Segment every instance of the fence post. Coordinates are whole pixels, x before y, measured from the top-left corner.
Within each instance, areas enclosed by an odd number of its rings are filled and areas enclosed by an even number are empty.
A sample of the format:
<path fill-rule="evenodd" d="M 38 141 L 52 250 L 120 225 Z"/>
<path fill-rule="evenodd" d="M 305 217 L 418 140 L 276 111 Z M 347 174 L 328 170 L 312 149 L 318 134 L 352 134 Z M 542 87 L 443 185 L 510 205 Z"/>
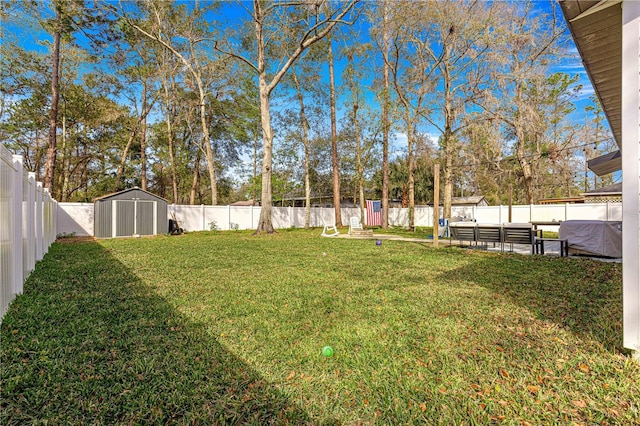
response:
<path fill-rule="evenodd" d="M 51 223 L 51 202 L 52 198 L 50 194 L 48 189 L 45 188 L 43 194 L 43 255 L 47 252 L 52 242 L 51 239 L 52 224 Z"/>
<path fill-rule="evenodd" d="M 52 218 L 53 222 L 53 234 L 54 238 L 53 243 L 57 237 L 58 232 L 57 231 L 58 206 L 58 202 L 54 199 L 52 201 L 53 214 Z"/>
<path fill-rule="evenodd" d="M 36 262 L 41 260 L 43 257 L 43 250 L 42 233 L 43 228 L 42 205 L 42 198 L 43 186 L 42 182 L 36 182 L 35 205 L 35 234 L 36 242 Z"/>
<path fill-rule="evenodd" d="M 28 268 L 27 272 L 29 273 L 34 270 L 36 259 L 36 245 L 35 226 L 36 186 L 36 176 L 34 172 L 28 172 L 28 185 L 27 216 L 27 245 L 29 254 L 28 255 Z"/>
<path fill-rule="evenodd" d="M 201 204 L 200 208 L 201 214 L 202 231 L 208 230 L 207 229 L 205 226 L 205 220 L 206 222 L 205 213 L 205 208 L 204 204 Z"/>
<path fill-rule="evenodd" d="M 14 271 L 12 297 L 22 293 L 24 277 L 23 274 L 23 232 L 22 201 L 24 172 L 23 169 L 23 159 L 21 155 L 13 155 L 13 162 L 15 169 L 13 184 L 13 195 L 12 199 L 13 207 L 13 245 L 13 273 Z"/>

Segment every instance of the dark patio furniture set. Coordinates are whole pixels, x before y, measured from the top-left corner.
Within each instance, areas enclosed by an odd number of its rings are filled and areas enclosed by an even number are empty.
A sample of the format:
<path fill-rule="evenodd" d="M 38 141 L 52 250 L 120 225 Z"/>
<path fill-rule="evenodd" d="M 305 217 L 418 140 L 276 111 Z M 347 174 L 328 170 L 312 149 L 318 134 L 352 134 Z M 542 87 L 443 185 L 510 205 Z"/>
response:
<path fill-rule="evenodd" d="M 545 254 L 544 248 L 545 242 L 560 242 L 560 256 L 568 256 L 568 240 L 557 238 L 546 238 L 542 237 L 542 231 L 535 229 L 531 223 L 480 224 L 473 222 L 456 222 L 449 225 L 451 239 L 450 244 L 454 241 L 467 242 L 476 246 L 481 242 L 486 249 L 489 243 L 493 243 L 495 248 L 496 243 L 501 244 L 501 251 L 504 251 L 504 244 L 510 244 L 513 252 L 513 244 L 522 244 L 531 246 L 531 254 Z"/>

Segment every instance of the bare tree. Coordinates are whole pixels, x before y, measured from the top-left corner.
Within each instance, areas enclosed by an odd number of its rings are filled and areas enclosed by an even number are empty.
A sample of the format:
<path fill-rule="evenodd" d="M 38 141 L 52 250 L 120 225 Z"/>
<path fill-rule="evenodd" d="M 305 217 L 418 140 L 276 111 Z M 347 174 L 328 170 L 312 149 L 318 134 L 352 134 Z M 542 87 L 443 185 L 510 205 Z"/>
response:
<path fill-rule="evenodd" d="M 512 4 L 507 12 L 501 15 L 503 33 L 494 46 L 495 61 L 500 64 L 500 71 L 493 74 L 501 90 L 493 92 L 489 98 L 493 101 L 478 104 L 495 117 L 501 120 L 506 125 L 506 132 L 515 142 L 514 155 L 520 167 L 527 203 L 531 204 L 535 202 L 535 165 L 541 154 L 540 144 L 544 119 L 537 106 L 528 95 L 529 88 L 540 87 L 545 81 L 548 68 L 561 54 L 561 42 L 565 32 L 555 4 L 552 8 L 551 14 L 544 19 L 540 17 L 532 18 L 533 13 L 537 13 L 531 1 L 516 8 Z"/>
<path fill-rule="evenodd" d="M 333 196 L 335 223 L 339 227 L 341 224 L 341 204 L 340 183 L 339 166 L 338 145 L 337 130 L 336 107 L 336 97 L 335 82 L 334 67 L 333 50 L 332 46 L 333 42 L 333 38 L 329 34 L 327 42 L 327 59 L 329 71 L 330 95 L 330 109 L 331 131 L 331 145 L 332 167 L 332 178 Z"/>
<path fill-rule="evenodd" d="M 206 65 L 200 64 L 195 46 L 206 39 L 193 25 L 188 27 L 181 35 L 187 42 L 187 52 L 181 52 L 174 44 L 171 38 L 167 36 L 167 26 L 175 28 L 175 17 L 171 22 L 167 22 L 165 7 L 158 6 L 155 2 L 147 1 L 145 3 L 152 16 L 149 30 L 131 19 L 126 20 L 130 26 L 148 38 L 158 43 L 174 55 L 184 66 L 195 83 L 198 92 L 200 116 L 204 147 L 211 186 L 211 204 L 216 206 L 218 196 L 214 157 L 206 112 L 207 96 L 204 78 Z M 189 11 L 189 18 L 181 21 L 185 23 L 195 22 L 194 16 L 204 16 L 206 9 L 198 9 L 197 5 Z M 127 15 L 123 10 L 123 15 Z"/>
<path fill-rule="evenodd" d="M 421 27 L 419 21 L 420 14 L 413 9 L 412 4 L 406 3 L 401 10 L 396 10 L 397 14 L 394 19 L 395 25 L 391 26 L 388 21 L 383 27 L 383 40 L 389 47 L 391 51 L 383 55 L 387 72 L 391 72 L 393 86 L 401 107 L 407 141 L 407 183 L 409 218 L 409 228 L 414 231 L 415 223 L 415 149 L 418 138 L 417 127 L 423 116 L 428 114 L 424 104 L 426 96 L 432 89 L 432 76 L 431 59 L 428 53 L 421 49 L 421 43 L 417 44 L 413 42 L 416 37 L 415 31 Z"/>
<path fill-rule="evenodd" d="M 250 15 L 253 21 L 255 40 L 255 61 L 250 60 L 236 51 L 219 46 L 215 47 L 220 51 L 227 54 L 246 64 L 258 74 L 263 145 L 261 211 L 255 234 L 274 232 L 272 221 L 272 185 L 271 181 L 273 157 L 273 130 L 271 124 L 271 114 L 270 99 L 272 93 L 289 69 L 310 46 L 327 36 L 338 23 L 345 23 L 344 19 L 359 0 L 354 0 L 337 4 L 335 10 L 321 7 L 322 1 L 265 2 L 258 0 L 253 0 L 253 10 L 245 9 Z M 283 28 L 297 27 L 301 21 L 306 25 L 297 34 L 279 45 L 280 54 L 283 48 L 287 51 L 280 64 L 276 66 L 275 49 L 270 48 L 269 43 L 274 40 L 274 34 L 282 34 Z"/>

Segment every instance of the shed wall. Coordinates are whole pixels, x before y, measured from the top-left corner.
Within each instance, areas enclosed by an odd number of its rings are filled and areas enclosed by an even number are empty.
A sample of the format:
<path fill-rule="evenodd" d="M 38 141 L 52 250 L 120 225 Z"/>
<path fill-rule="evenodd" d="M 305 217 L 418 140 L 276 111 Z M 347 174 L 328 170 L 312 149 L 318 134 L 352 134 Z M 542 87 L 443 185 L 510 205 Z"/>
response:
<path fill-rule="evenodd" d="M 161 198 L 137 189 L 123 191 L 98 200 L 94 204 L 95 213 L 94 230 L 95 236 L 99 238 L 108 238 L 114 236 L 150 235 L 168 233 L 168 215 L 167 202 Z M 153 224 L 155 219 L 156 226 L 154 230 Z M 134 199 L 140 202 L 134 203 Z M 155 201 L 155 211 L 153 206 Z"/>

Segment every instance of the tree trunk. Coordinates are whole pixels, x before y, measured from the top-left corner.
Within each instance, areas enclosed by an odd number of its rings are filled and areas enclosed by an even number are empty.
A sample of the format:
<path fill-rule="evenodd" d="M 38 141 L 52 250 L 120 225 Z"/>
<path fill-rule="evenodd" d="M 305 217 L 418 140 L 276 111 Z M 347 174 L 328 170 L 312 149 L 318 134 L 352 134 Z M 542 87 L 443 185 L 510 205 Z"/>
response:
<path fill-rule="evenodd" d="M 382 173 L 382 199 L 381 203 L 382 211 L 382 229 L 388 229 L 388 216 L 389 202 L 388 198 L 389 176 L 389 162 L 388 158 L 390 122 L 389 117 L 389 68 L 388 61 L 389 41 L 388 26 L 387 28 L 389 6 L 386 0 L 383 5 L 383 48 L 384 62 L 383 71 L 384 89 L 382 114 L 383 126 L 383 150 Z"/>
<path fill-rule="evenodd" d="M 256 184 L 257 180 L 257 168 L 258 146 L 258 137 L 259 131 L 257 128 L 256 131 L 254 140 L 253 155 L 253 181 L 252 188 L 253 186 L 252 195 L 252 199 L 254 206 L 257 199 L 257 188 Z"/>
<path fill-rule="evenodd" d="M 334 69 L 332 47 L 332 37 L 328 37 L 328 61 L 329 69 L 330 91 L 330 108 L 331 130 L 332 171 L 333 183 L 333 197 L 335 221 L 336 226 L 341 226 L 341 207 L 339 167 L 338 158 L 337 135 L 336 103 L 335 84 Z"/>
<path fill-rule="evenodd" d="M 116 177 L 113 189 L 114 191 L 118 191 L 124 188 L 121 184 L 123 178 L 125 166 L 127 161 L 127 157 L 133 142 L 138 132 L 140 122 L 140 118 L 134 128 L 130 134 L 126 145 L 124 149 L 120 160 L 120 164 L 118 168 L 116 173 Z"/>
<path fill-rule="evenodd" d="M 59 27 L 60 23 L 60 17 L 56 7 L 56 13 L 54 39 L 52 55 L 51 93 L 51 105 L 49 117 L 49 134 L 47 154 L 44 171 L 44 179 L 43 184 L 44 188 L 48 190 L 52 197 L 54 194 L 54 175 L 57 152 L 57 124 L 59 97 L 59 74 L 60 52 L 61 30 Z"/>
<path fill-rule="evenodd" d="M 206 100 L 203 86 L 200 77 L 194 74 L 197 84 L 199 92 L 200 108 L 200 113 L 201 123 L 204 139 L 203 143 L 205 144 L 207 164 L 210 179 L 211 189 L 212 205 L 217 205 L 217 182 L 215 172 L 215 168 L 213 151 L 211 146 L 210 135 L 206 119 L 206 109 L 205 100 Z"/>
<path fill-rule="evenodd" d="M 193 177 L 191 187 L 189 201 L 189 205 L 195 205 L 196 196 L 199 183 L 200 172 L 199 170 L 201 159 L 201 150 L 198 149 L 194 163 Z"/>
<path fill-rule="evenodd" d="M 415 193 L 414 166 L 415 162 L 414 155 L 414 140 L 415 132 L 409 116 L 408 118 L 410 124 L 407 129 L 408 143 L 408 198 L 409 206 L 408 204 L 409 212 L 409 227 L 410 231 L 415 231 Z"/>
<path fill-rule="evenodd" d="M 365 209 L 364 188 L 364 167 L 362 163 L 362 150 L 358 123 L 357 112 L 358 106 L 354 95 L 353 112 L 353 118 L 356 147 L 356 164 L 358 180 L 358 188 L 360 211 L 361 223 L 365 224 L 365 217 L 364 213 Z"/>
<path fill-rule="evenodd" d="M 89 190 L 89 169 L 88 165 L 89 161 L 84 161 L 80 175 L 80 185 L 83 189 L 85 201 L 88 201 L 89 197 L 88 198 Z M 87 146 L 86 141 L 88 140 L 87 133 L 87 126 L 83 127 L 84 136 L 82 146 L 82 155 L 85 159 L 88 155 L 87 150 Z"/>
<path fill-rule="evenodd" d="M 173 111 L 172 106 L 173 104 L 169 97 L 169 90 L 168 86 L 169 82 L 163 79 L 166 107 L 166 118 L 165 118 L 167 130 L 167 136 L 168 148 L 170 159 L 170 167 L 172 187 L 173 203 L 178 203 L 178 192 L 177 177 L 175 161 L 175 156 L 173 136 L 172 119 Z M 171 80 L 171 81 L 173 85 L 173 80 Z"/>
<path fill-rule="evenodd" d="M 142 123 L 146 120 L 146 116 L 150 113 L 150 109 L 148 105 L 146 110 L 142 109 L 141 115 L 138 119 L 133 130 L 130 135 L 120 160 L 120 164 L 116 173 L 116 180 L 114 184 L 114 190 L 118 190 L 121 189 L 121 185 L 124 173 L 127 157 L 132 145 L 135 138 L 141 128 Z"/>
<path fill-rule="evenodd" d="M 445 99 L 444 110 L 444 117 L 445 121 L 443 138 L 444 142 L 445 159 L 444 174 L 443 214 L 445 218 L 450 218 L 452 213 L 453 177 L 453 157 L 455 153 L 452 128 L 454 123 L 453 122 L 452 100 L 451 85 L 452 81 L 449 72 L 448 65 L 450 46 L 446 43 L 444 47 L 442 69 L 444 88 L 443 94 Z"/>
<path fill-rule="evenodd" d="M 264 18 L 262 7 L 258 0 L 254 0 L 255 26 L 257 45 L 257 66 L 259 81 L 259 89 L 261 122 L 263 138 L 262 184 L 261 193 L 261 210 L 255 235 L 258 235 L 264 232 L 269 234 L 274 233 L 272 221 L 272 163 L 273 135 L 270 118 L 270 90 L 267 80 L 267 74 L 265 54 L 265 48 L 263 32 Z"/>
<path fill-rule="evenodd" d="M 61 138 L 62 136 L 62 171 L 61 169 L 62 174 L 61 185 L 60 184 L 61 191 L 59 195 L 59 201 L 64 202 L 68 201 L 68 197 L 70 174 L 70 159 L 71 153 L 66 151 L 70 150 L 67 146 L 66 112 L 66 108 L 63 108 L 62 127 Z"/>
<path fill-rule="evenodd" d="M 141 175 L 141 189 L 146 191 L 147 189 L 146 150 L 146 114 L 142 114 L 145 115 L 141 123 L 140 136 L 140 149 Z M 146 79 L 143 84 L 142 97 L 142 105 L 141 107 L 143 112 L 147 110 L 147 84 Z"/>
<path fill-rule="evenodd" d="M 260 105 L 263 140 L 262 180 L 261 199 L 261 212 L 259 218 L 256 234 L 264 233 L 274 233 L 272 221 L 272 186 L 271 182 L 272 168 L 272 150 L 273 136 L 270 118 L 270 105 L 269 96 L 266 79 L 266 71 L 263 64 L 259 77 Z"/>
<path fill-rule="evenodd" d="M 302 140 L 304 148 L 304 167 L 305 173 L 304 177 L 305 185 L 305 221 L 304 228 L 309 230 L 310 222 L 310 197 L 311 191 L 310 187 L 309 166 L 309 162 L 310 150 L 308 136 L 308 124 L 305 112 L 304 100 L 300 85 L 297 76 L 295 72 L 292 72 L 292 76 L 297 90 L 297 94 L 300 106 L 300 124 L 302 131 Z"/>
<path fill-rule="evenodd" d="M 515 89 L 514 102 L 518 110 L 518 114 L 515 120 L 515 131 L 517 143 L 516 152 L 516 156 L 523 173 L 523 182 L 525 189 L 525 193 L 528 204 L 534 204 L 533 179 L 533 172 L 531 164 L 526 154 L 526 138 L 525 121 L 527 118 L 523 116 L 525 108 L 522 107 L 522 88 L 520 84 L 517 84 Z"/>
<path fill-rule="evenodd" d="M 444 183 L 443 194 L 443 218 L 451 218 L 452 212 L 453 177 L 452 169 L 453 167 L 453 155 L 452 150 L 453 142 L 451 132 L 446 130 L 443 138 L 445 142 L 445 154 L 443 176 Z"/>
<path fill-rule="evenodd" d="M 523 181 L 525 189 L 525 193 L 528 204 L 534 204 L 533 179 L 533 172 L 531 164 L 527 157 L 524 143 L 525 139 L 525 133 L 522 128 L 522 124 L 519 124 L 518 129 L 516 129 L 517 145 L 516 156 L 523 172 Z"/>

